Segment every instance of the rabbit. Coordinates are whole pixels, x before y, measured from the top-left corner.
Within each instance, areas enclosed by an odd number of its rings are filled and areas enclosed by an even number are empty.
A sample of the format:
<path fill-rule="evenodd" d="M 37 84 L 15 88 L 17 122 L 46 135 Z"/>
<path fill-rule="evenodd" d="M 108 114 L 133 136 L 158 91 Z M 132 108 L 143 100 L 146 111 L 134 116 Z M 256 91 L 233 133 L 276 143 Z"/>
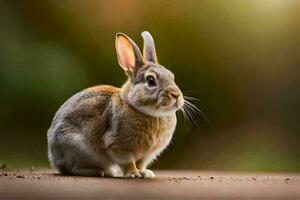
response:
<path fill-rule="evenodd" d="M 184 104 L 183 94 L 175 82 L 173 73 L 158 63 L 153 38 L 149 32 L 145 31 L 141 33 L 144 43 L 143 56 L 135 42 L 123 33 L 117 33 L 115 43 L 118 62 L 129 78 L 121 88 L 108 85 L 101 85 L 88 88 L 70 97 L 58 110 L 47 133 L 48 147 L 48 157 L 51 165 L 63 174 L 90 176 L 124 177 L 133 178 L 155 178 L 155 173 L 146 167 L 169 145 L 177 123 L 176 111 L 182 108 Z"/>

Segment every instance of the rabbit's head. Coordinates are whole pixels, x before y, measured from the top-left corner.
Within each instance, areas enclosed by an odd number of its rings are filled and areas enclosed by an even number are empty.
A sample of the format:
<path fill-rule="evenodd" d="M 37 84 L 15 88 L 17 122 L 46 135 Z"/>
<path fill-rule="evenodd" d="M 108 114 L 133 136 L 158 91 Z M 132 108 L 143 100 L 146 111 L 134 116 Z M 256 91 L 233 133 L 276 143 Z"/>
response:
<path fill-rule="evenodd" d="M 131 106 L 144 113 L 153 116 L 164 116 L 173 114 L 184 105 L 183 94 L 175 82 L 173 73 L 158 63 L 153 39 L 149 32 L 144 31 L 142 35 L 144 41 L 143 56 L 135 42 L 126 35 L 122 33 L 118 33 L 116 36 L 116 48 L 119 65 L 124 69 L 129 78 L 127 82 L 123 86 L 121 90 L 121 98 L 127 101 Z"/>

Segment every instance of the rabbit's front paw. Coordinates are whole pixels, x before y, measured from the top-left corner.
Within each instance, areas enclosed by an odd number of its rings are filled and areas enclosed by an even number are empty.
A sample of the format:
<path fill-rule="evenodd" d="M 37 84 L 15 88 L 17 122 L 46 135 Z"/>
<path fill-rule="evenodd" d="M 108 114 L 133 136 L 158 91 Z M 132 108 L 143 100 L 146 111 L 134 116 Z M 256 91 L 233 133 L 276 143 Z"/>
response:
<path fill-rule="evenodd" d="M 123 171 L 120 167 L 119 165 L 114 165 L 108 168 L 104 171 L 104 176 L 111 177 L 123 177 L 124 175 Z"/>
<path fill-rule="evenodd" d="M 153 171 L 148 169 L 143 169 L 145 170 L 141 170 L 140 173 L 141 174 L 143 178 L 155 178 L 155 175 Z"/>
<path fill-rule="evenodd" d="M 128 178 L 142 178 L 142 174 L 138 171 L 137 170 L 133 171 L 130 171 L 126 172 L 125 177 Z"/>

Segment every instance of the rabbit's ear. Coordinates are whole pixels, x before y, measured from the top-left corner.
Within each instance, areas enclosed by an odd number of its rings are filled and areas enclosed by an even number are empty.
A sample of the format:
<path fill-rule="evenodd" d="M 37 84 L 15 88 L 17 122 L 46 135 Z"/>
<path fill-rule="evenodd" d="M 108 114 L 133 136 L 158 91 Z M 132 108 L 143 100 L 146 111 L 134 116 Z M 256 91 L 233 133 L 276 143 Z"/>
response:
<path fill-rule="evenodd" d="M 138 66 L 140 66 L 144 64 L 143 58 L 139 49 L 135 42 L 126 35 L 122 33 L 117 33 L 116 35 L 116 39 L 115 43 L 117 54 L 119 65 L 126 71 L 133 71 L 134 68 Z"/>
<path fill-rule="evenodd" d="M 142 35 L 144 41 L 143 54 L 145 60 L 148 61 L 156 63 L 158 62 L 157 59 L 156 51 L 154 41 L 151 35 L 148 31 L 143 31 L 141 35 Z"/>

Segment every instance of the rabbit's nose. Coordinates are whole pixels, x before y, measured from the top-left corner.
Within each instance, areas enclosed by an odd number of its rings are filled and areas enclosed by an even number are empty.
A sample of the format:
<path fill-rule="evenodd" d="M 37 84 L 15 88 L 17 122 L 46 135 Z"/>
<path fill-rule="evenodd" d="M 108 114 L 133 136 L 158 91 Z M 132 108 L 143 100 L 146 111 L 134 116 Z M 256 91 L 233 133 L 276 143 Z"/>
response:
<path fill-rule="evenodd" d="M 173 98 L 178 99 L 179 95 L 180 97 L 180 92 L 175 91 L 171 91 L 170 94 Z"/>

